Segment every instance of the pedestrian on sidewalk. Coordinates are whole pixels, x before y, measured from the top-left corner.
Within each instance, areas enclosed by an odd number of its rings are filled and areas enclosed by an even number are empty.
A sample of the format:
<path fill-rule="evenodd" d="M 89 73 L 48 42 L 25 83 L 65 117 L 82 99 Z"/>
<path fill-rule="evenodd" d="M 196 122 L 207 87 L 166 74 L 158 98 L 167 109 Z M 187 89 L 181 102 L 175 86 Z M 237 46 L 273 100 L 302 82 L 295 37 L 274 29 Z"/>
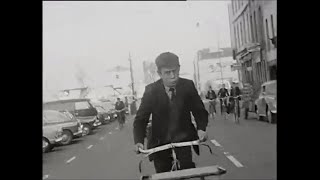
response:
<path fill-rule="evenodd" d="M 206 100 L 207 99 L 211 100 L 209 102 L 209 112 L 211 117 L 214 117 L 216 112 L 216 98 L 217 98 L 216 94 L 214 90 L 213 91 L 211 86 L 209 86 L 209 89 L 206 96 Z"/>
<path fill-rule="evenodd" d="M 136 152 L 139 153 L 138 148 L 144 149 L 143 143 L 146 135 L 146 128 L 151 114 L 152 116 L 151 127 L 152 133 L 150 139 L 147 143 L 147 147 L 148 149 L 174 142 L 182 142 L 200 139 L 200 141 L 207 141 L 207 136 L 206 129 L 208 122 L 208 114 L 192 80 L 185 79 L 179 77 L 180 65 L 178 56 L 170 52 L 166 52 L 161 54 L 156 58 L 155 63 L 157 67 L 158 73 L 161 79 L 146 86 L 142 99 L 133 124 L 133 131 L 135 147 Z M 172 158 L 170 149 L 150 155 L 149 159 L 154 161 L 155 169 L 157 173 L 170 171 L 172 167 Z M 177 158 L 180 162 L 180 168 L 182 169 L 195 168 L 195 164 L 192 160 L 192 154 L 191 147 L 181 147 L 176 149 Z M 192 112 L 196 122 L 197 130 L 192 123 L 190 112 Z M 199 146 L 193 146 L 195 152 L 199 155 Z"/>

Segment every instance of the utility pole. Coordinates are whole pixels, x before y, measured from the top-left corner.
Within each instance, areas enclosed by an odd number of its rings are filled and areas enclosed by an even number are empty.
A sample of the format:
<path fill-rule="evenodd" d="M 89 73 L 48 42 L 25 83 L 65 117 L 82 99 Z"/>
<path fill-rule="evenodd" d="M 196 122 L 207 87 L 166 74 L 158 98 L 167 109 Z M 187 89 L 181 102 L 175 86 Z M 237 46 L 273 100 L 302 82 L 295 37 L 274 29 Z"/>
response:
<path fill-rule="evenodd" d="M 131 56 L 129 51 L 129 57 L 130 67 L 131 81 L 132 87 L 131 85 L 132 89 L 133 100 L 132 103 L 130 105 L 130 109 L 129 111 L 131 115 L 137 114 L 136 113 L 137 110 L 136 105 L 136 96 L 135 96 L 136 94 L 134 88 L 134 81 L 132 67 L 132 61 Z"/>
<path fill-rule="evenodd" d="M 220 52 L 219 39 L 219 30 L 217 27 L 217 38 L 218 42 L 217 40 L 218 52 L 218 57 L 220 65 L 221 73 L 221 82 L 223 85 L 223 70 L 220 56 Z"/>
<path fill-rule="evenodd" d="M 220 65 L 221 73 L 221 81 L 223 85 L 223 70 L 220 56 L 220 52 L 219 49 L 220 51 L 219 42 L 219 38 L 218 41 L 218 57 Z"/>
<path fill-rule="evenodd" d="M 201 83 L 200 78 L 200 70 L 199 66 L 200 56 L 200 49 L 197 53 L 197 69 L 198 79 L 199 93 L 201 90 L 201 86 L 200 81 Z"/>
<path fill-rule="evenodd" d="M 134 96 L 135 94 L 134 85 L 134 81 L 132 67 L 132 62 L 130 53 L 129 51 L 129 56 L 130 68 L 131 82 L 132 95 Z"/>
<path fill-rule="evenodd" d="M 200 47 L 197 52 L 196 64 L 197 68 L 197 86 L 199 93 L 201 90 L 200 71 L 199 64 L 200 58 L 200 54 L 201 52 Z M 196 26 L 199 31 L 200 28 L 200 24 L 201 23 L 197 22 Z M 200 31 L 198 34 L 199 36 L 199 40 L 201 43 L 200 39 L 201 41 L 200 35 Z M 199 44 L 200 46 L 200 43 Z"/>

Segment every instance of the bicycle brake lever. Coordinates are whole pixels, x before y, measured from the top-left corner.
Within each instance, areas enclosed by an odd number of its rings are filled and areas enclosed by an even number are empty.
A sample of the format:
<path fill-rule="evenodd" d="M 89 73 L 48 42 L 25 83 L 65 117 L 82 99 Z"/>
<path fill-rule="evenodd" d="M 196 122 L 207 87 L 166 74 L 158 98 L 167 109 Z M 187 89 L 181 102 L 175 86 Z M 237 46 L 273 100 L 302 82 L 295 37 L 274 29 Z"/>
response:
<path fill-rule="evenodd" d="M 209 145 L 205 144 L 201 144 L 199 145 L 203 145 L 207 147 L 208 147 L 211 154 L 215 155 L 217 155 L 213 153 L 211 147 Z"/>
<path fill-rule="evenodd" d="M 141 174 L 142 171 L 141 170 L 142 160 L 140 160 L 139 165 L 139 171 Z"/>

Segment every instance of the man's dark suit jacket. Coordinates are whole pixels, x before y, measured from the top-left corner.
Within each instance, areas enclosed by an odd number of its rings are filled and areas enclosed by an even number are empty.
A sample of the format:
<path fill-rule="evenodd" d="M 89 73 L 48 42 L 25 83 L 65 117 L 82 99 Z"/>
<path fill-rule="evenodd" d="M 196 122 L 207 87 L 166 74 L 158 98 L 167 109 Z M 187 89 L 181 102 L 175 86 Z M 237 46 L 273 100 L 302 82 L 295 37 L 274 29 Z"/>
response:
<path fill-rule="evenodd" d="M 146 132 L 146 127 L 149 121 L 150 114 L 152 114 L 152 134 L 151 138 L 148 142 L 148 149 L 169 143 L 165 139 L 167 133 L 169 114 L 169 98 L 165 90 L 162 79 L 146 86 L 144 94 L 141 101 L 141 104 L 135 118 L 133 126 L 134 140 L 135 144 L 140 143 L 144 144 L 144 139 Z M 177 142 L 189 141 L 198 139 L 197 131 L 193 124 L 192 124 L 190 111 L 192 113 L 196 122 L 198 130 L 205 130 L 208 122 L 208 114 L 200 97 L 194 85 L 193 81 L 180 77 L 175 88 L 178 111 L 178 122 L 177 120 L 178 130 L 174 138 L 172 141 Z M 199 153 L 198 145 L 194 149 L 198 155 Z"/>

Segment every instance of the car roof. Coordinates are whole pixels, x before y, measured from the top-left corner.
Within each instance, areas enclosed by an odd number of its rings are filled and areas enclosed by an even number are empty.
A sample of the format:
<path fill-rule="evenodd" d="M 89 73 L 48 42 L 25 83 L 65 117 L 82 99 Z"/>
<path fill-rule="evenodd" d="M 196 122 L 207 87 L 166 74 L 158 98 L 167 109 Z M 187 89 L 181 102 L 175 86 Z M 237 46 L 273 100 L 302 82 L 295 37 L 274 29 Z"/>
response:
<path fill-rule="evenodd" d="M 43 113 L 48 113 L 46 112 L 53 113 L 60 114 L 62 113 L 56 110 L 43 110 Z"/>
<path fill-rule="evenodd" d="M 49 104 L 63 102 L 79 102 L 86 101 L 90 101 L 90 99 L 84 98 L 82 99 L 72 99 L 60 100 L 47 102 L 43 103 L 45 104 Z"/>
<path fill-rule="evenodd" d="M 271 80 L 273 81 L 268 81 L 262 84 L 261 86 L 269 85 L 277 82 L 277 80 Z"/>

